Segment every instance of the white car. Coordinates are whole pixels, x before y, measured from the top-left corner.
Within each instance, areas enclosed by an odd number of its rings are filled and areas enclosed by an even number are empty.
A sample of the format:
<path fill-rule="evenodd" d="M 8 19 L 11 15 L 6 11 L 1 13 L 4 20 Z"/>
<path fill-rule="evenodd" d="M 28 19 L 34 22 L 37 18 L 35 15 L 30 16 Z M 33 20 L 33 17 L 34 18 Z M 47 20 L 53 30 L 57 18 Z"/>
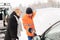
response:
<path fill-rule="evenodd" d="M 60 21 L 57 21 L 57 22 L 50 26 L 42 35 L 38 35 L 33 38 L 33 40 L 60 40 Z"/>
<path fill-rule="evenodd" d="M 11 8 L 9 7 L 12 7 L 3 3 L 1 4 L 0 7 L 0 40 L 4 38 L 5 36 L 6 29 L 7 27 L 7 23 L 6 19 L 7 17 L 11 12 L 10 13 Z M 3 7 L 2 5 L 3 4 Z"/>

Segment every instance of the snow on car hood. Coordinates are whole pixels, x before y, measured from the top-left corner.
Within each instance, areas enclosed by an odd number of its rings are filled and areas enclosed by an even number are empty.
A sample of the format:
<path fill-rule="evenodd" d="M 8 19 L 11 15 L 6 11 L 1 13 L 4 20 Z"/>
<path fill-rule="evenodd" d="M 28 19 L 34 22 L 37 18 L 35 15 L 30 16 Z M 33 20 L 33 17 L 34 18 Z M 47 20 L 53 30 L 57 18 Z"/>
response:
<path fill-rule="evenodd" d="M 34 21 L 36 32 L 38 35 L 44 34 L 42 33 L 51 26 L 51 25 L 60 20 L 60 8 L 53 8 L 49 7 L 51 8 L 38 9 L 36 9 L 37 12 L 35 17 L 34 20 Z"/>

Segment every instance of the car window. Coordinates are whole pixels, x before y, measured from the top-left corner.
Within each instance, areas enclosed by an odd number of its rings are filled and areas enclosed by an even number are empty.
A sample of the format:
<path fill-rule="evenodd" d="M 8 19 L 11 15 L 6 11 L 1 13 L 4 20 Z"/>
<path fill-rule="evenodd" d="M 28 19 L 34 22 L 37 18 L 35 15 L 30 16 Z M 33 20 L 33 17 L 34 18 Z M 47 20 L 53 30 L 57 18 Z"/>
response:
<path fill-rule="evenodd" d="M 44 40 L 60 40 L 60 22 L 58 23 L 52 27 L 48 33 L 46 33 L 45 37 L 47 38 Z"/>

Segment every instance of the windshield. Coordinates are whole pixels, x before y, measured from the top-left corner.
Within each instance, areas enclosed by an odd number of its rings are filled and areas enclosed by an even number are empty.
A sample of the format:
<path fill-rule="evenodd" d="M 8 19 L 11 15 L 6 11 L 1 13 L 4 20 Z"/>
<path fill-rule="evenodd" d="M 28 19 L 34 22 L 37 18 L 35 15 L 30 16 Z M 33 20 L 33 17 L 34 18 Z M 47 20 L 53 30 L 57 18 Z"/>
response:
<path fill-rule="evenodd" d="M 57 24 L 56 22 L 54 26 L 52 26 L 52 28 L 47 31 L 45 37 L 47 38 L 44 40 L 49 40 L 47 39 L 52 40 L 60 40 L 60 20 Z"/>

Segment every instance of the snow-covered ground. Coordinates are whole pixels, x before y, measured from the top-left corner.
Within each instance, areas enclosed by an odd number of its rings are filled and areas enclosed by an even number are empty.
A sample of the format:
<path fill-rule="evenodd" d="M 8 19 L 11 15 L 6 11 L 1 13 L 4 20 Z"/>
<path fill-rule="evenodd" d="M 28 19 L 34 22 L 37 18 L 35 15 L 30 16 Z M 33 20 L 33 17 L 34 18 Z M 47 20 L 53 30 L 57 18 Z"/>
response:
<path fill-rule="evenodd" d="M 60 20 L 60 8 L 54 8 L 50 7 L 50 8 L 38 9 L 36 9 L 36 13 L 37 11 L 35 18 L 34 16 L 34 21 L 36 32 L 39 36 L 40 35 L 48 28 L 53 24 L 58 21 Z M 21 34 L 20 40 L 27 40 L 27 36 L 25 31 L 23 27 L 23 30 Z"/>

